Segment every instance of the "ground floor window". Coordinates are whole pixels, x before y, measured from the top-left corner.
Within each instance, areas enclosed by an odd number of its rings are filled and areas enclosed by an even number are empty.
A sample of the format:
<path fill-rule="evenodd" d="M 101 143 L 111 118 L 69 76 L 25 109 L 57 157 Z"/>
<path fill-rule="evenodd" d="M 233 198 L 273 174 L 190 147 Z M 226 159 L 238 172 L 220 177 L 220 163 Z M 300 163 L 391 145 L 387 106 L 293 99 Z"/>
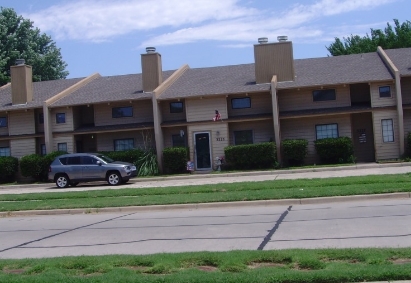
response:
<path fill-rule="evenodd" d="M 10 148 L 8 147 L 0 147 L 0 156 L 10 156 Z"/>
<path fill-rule="evenodd" d="M 172 135 L 172 143 L 173 147 L 185 147 L 186 145 L 185 139 L 184 136 L 178 135 Z"/>
<path fill-rule="evenodd" d="M 393 124 L 393 120 L 391 119 L 383 119 L 382 122 L 382 128 L 383 142 L 394 142 L 394 135 Z"/>
<path fill-rule="evenodd" d="M 40 147 L 40 153 L 42 156 L 46 155 L 46 145 L 45 144 L 41 144 Z"/>
<path fill-rule="evenodd" d="M 58 146 L 58 151 L 68 152 L 67 151 L 67 143 L 58 143 L 57 148 Z"/>
<path fill-rule="evenodd" d="M 316 138 L 317 140 L 327 138 L 337 138 L 339 137 L 338 130 L 338 124 L 325 124 L 323 125 L 316 125 Z"/>
<path fill-rule="evenodd" d="M 134 148 L 134 139 L 130 138 L 131 139 L 120 139 L 114 140 L 114 151 L 122 151 L 129 150 Z"/>
<path fill-rule="evenodd" d="M 234 144 L 237 145 L 249 144 L 253 144 L 253 134 L 252 130 L 245 130 L 241 131 L 234 131 Z"/>

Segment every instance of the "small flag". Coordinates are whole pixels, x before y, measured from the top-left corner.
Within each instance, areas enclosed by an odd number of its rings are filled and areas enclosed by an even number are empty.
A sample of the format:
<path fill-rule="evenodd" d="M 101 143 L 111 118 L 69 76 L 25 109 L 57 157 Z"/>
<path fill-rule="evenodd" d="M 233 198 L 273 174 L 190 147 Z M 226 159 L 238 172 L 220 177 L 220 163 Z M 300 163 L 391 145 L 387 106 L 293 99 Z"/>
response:
<path fill-rule="evenodd" d="M 215 110 L 215 117 L 213 117 L 213 121 L 217 121 L 221 120 L 221 116 L 218 110 Z"/>

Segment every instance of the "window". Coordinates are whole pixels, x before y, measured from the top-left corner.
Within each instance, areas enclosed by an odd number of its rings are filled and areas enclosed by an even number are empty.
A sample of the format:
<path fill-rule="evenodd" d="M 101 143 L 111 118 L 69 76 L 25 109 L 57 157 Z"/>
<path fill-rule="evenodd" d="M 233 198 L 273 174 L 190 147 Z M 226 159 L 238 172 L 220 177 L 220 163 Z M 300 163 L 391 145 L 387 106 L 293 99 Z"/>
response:
<path fill-rule="evenodd" d="M 57 148 L 58 148 L 58 152 L 59 151 L 67 152 L 67 143 L 58 143 Z"/>
<path fill-rule="evenodd" d="M 133 117 L 133 110 L 132 106 L 128 106 L 130 107 L 118 107 L 112 108 L 112 118 L 132 117 Z"/>
<path fill-rule="evenodd" d="M 391 119 L 383 119 L 382 122 L 382 128 L 383 142 L 394 142 L 394 135 L 393 124 L 393 120 Z"/>
<path fill-rule="evenodd" d="M 315 90 L 311 93 L 313 93 L 313 100 L 314 102 L 323 101 L 336 100 L 336 94 L 335 89 L 324 89 L 320 90 Z"/>
<path fill-rule="evenodd" d="M 178 135 L 172 135 L 172 141 L 173 147 L 185 147 L 186 145 L 184 136 Z"/>
<path fill-rule="evenodd" d="M 245 130 L 241 131 L 234 131 L 234 144 L 237 145 L 249 144 L 253 144 L 253 135 L 252 130 Z"/>
<path fill-rule="evenodd" d="M 56 116 L 56 122 L 57 124 L 66 123 L 65 114 L 66 113 L 57 113 Z"/>
<path fill-rule="evenodd" d="M 65 165 L 81 165 L 81 157 L 79 156 L 74 156 L 72 157 L 67 157 L 67 162 L 66 160 L 67 164 Z"/>
<path fill-rule="evenodd" d="M 171 102 L 170 105 L 170 113 L 182 113 L 183 111 L 183 103 L 181 102 Z"/>
<path fill-rule="evenodd" d="M 39 113 L 38 116 L 38 123 L 40 124 L 44 124 L 44 117 L 43 113 Z"/>
<path fill-rule="evenodd" d="M 46 156 L 46 145 L 45 144 L 41 144 L 40 147 L 40 155 L 44 156 L 45 154 Z"/>
<path fill-rule="evenodd" d="M 98 161 L 97 159 L 91 156 L 81 156 L 81 164 L 86 165 L 97 165 L 97 161 Z"/>
<path fill-rule="evenodd" d="M 10 156 L 10 148 L 8 147 L 0 147 L 0 156 Z"/>
<path fill-rule="evenodd" d="M 327 124 L 323 125 L 316 125 L 316 136 L 317 140 L 327 138 L 337 138 L 339 137 L 338 132 L 338 125 L 336 124 Z"/>
<path fill-rule="evenodd" d="M 231 103 L 232 109 L 236 109 L 251 108 L 251 99 L 248 97 L 244 97 L 246 98 L 235 98 L 231 99 Z"/>
<path fill-rule="evenodd" d="M 114 150 L 117 151 L 122 151 L 132 149 L 134 148 L 134 139 L 116 139 L 118 140 L 114 140 Z"/>
<path fill-rule="evenodd" d="M 0 117 L 0 127 L 7 127 L 7 117 Z"/>
<path fill-rule="evenodd" d="M 391 91 L 390 86 L 383 86 L 379 87 L 379 94 L 380 98 L 387 98 L 391 97 Z"/>

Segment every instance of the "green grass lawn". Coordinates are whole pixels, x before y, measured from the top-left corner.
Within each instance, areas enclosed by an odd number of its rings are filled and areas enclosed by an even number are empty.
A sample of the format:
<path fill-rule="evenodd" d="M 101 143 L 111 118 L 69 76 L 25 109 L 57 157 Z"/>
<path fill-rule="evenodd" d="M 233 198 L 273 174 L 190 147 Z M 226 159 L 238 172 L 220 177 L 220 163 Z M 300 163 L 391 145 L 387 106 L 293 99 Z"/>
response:
<path fill-rule="evenodd" d="M 136 256 L 124 255 L 68 257 L 45 259 L 0 260 L 0 282 L 23 282 L 27 283 L 34 282 L 50 283 L 65 282 L 162 282 L 166 283 L 185 282 L 189 283 L 204 282 L 217 283 L 221 282 L 230 283 L 253 282 L 257 283 L 274 282 L 278 283 L 337 282 L 355 282 L 401 280 L 411 280 L 411 247 L 400 249 L 334 249 L 300 250 L 256 251 L 206 252 Z"/>
<path fill-rule="evenodd" d="M 402 192 L 411 192 L 411 174 L 400 174 L 396 175 L 385 175 L 319 179 L 280 180 L 257 182 L 244 182 L 240 183 L 174 187 L 137 189 L 133 188 L 113 190 L 97 190 L 78 192 L 64 192 L 36 193 L 12 195 L 0 195 L 0 211 L 6 212 L 11 211 L 47 209 L 95 208 L 112 207 L 157 205 L 174 204 L 201 203 L 242 201 L 302 198 L 357 195 Z"/>

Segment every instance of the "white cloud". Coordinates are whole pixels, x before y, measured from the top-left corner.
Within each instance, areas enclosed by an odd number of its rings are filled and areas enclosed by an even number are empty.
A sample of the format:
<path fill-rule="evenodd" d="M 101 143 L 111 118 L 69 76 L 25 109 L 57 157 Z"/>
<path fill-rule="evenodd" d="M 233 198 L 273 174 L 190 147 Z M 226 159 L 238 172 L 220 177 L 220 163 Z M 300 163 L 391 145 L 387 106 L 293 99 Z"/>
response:
<path fill-rule="evenodd" d="M 394 2 L 399 0 L 333 0 L 299 1 L 306 4 L 295 4 L 282 11 L 275 10 L 275 2 L 270 8 L 266 3 L 263 10 L 249 7 L 252 3 L 245 4 L 237 0 L 180 0 L 176 1 L 164 0 L 91 0 L 87 1 L 79 0 L 63 5 L 56 5 L 42 11 L 26 15 L 43 31 L 51 31 L 57 39 L 70 39 L 90 41 L 96 42 L 110 40 L 116 36 L 130 34 L 135 31 L 150 32 L 150 37 L 141 43 L 139 47 L 152 46 L 170 45 L 209 40 L 223 41 L 235 43 L 223 45 L 239 47 L 246 42 L 254 42 L 258 37 L 266 36 L 273 41 L 277 35 L 287 35 L 294 41 L 298 40 L 307 41 L 321 37 L 330 38 L 326 33 L 328 27 L 318 26 L 317 20 L 349 12 L 370 9 Z M 169 31 L 164 34 L 164 29 L 159 28 L 164 28 Z"/>

